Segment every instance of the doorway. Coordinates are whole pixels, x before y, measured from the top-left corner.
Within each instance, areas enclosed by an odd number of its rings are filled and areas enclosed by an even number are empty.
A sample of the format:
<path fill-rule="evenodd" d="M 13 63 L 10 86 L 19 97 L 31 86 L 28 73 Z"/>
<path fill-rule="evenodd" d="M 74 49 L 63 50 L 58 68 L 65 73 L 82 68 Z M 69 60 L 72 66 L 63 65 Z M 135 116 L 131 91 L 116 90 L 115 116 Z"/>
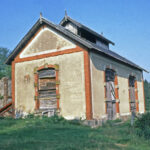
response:
<path fill-rule="evenodd" d="M 129 76 L 129 90 L 130 102 L 130 106 L 131 114 L 132 112 L 136 113 L 136 107 L 135 94 L 135 77 L 133 76 Z"/>
<path fill-rule="evenodd" d="M 115 79 L 115 71 L 111 69 L 106 69 L 105 73 L 106 89 L 106 110 L 108 118 L 108 120 L 112 120 L 115 119 L 116 115 L 116 104 L 115 89 L 114 81 Z"/>
<path fill-rule="evenodd" d="M 38 95 L 39 103 L 39 110 L 42 110 L 40 111 L 47 113 L 45 112 L 49 112 L 50 116 L 54 115 L 56 111 L 57 107 L 56 89 L 56 72 L 54 68 L 46 68 L 48 69 L 43 69 L 38 71 L 38 93 L 39 97 Z"/>

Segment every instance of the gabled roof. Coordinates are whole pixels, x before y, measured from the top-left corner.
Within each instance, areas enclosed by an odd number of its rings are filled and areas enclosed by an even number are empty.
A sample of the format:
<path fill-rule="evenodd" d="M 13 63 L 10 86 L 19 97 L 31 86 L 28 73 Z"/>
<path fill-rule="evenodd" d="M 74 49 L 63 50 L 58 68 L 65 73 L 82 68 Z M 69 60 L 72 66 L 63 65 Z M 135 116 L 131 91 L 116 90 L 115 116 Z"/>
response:
<path fill-rule="evenodd" d="M 40 18 L 33 26 L 29 31 L 19 43 L 16 47 L 11 53 L 7 59 L 5 63 L 10 65 L 13 60 L 14 60 L 16 56 L 30 39 L 35 33 L 39 28 L 41 26 L 44 24 L 52 28 L 58 32 L 69 38 L 76 43 L 85 47 L 92 51 L 95 51 L 99 53 L 110 57 L 111 58 L 123 63 L 137 69 L 142 71 L 143 70 L 147 72 L 147 71 L 134 63 L 125 58 L 110 50 L 102 48 L 91 42 L 84 39 L 68 30 L 62 26 L 60 25 L 53 24 L 53 23 L 49 21 L 44 18 Z"/>
<path fill-rule="evenodd" d="M 65 15 L 65 16 L 60 23 L 61 26 L 63 26 L 68 22 L 70 22 L 79 28 L 81 28 L 89 32 L 98 38 L 107 42 L 108 43 L 113 44 L 111 45 L 115 45 L 115 43 L 109 40 L 100 34 L 99 34 L 93 30 L 82 24 L 76 21 L 69 17 L 70 16 Z"/>

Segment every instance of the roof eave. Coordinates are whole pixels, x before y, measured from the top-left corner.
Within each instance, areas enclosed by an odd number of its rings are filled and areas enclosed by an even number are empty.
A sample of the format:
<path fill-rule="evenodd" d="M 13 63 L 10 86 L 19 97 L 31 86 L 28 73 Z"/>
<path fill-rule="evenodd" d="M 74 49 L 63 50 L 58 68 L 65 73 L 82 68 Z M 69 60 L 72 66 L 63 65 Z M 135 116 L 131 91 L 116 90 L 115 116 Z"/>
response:
<path fill-rule="evenodd" d="M 44 23 L 54 28 L 65 35 L 66 36 L 70 38 L 74 41 L 86 48 L 91 50 L 94 49 L 109 56 L 110 57 L 115 59 L 127 65 L 129 65 L 133 67 L 142 71 L 144 71 L 148 73 L 149 73 L 148 71 L 136 65 L 133 65 L 117 58 L 106 53 L 103 53 L 105 52 L 99 49 L 101 48 L 93 48 L 92 44 L 91 43 L 79 38 L 78 36 L 73 34 L 71 31 L 67 30 L 61 26 L 61 28 L 55 26 L 55 25 L 44 18 L 40 19 L 39 19 L 28 32 L 24 37 L 19 43 L 9 56 L 7 60 L 6 59 L 5 63 L 10 65 L 11 63 L 15 57 L 18 52 L 19 54 L 19 49 L 20 49 L 24 46 L 25 42 L 29 40 L 30 36 L 32 36 L 39 26 Z"/>
<path fill-rule="evenodd" d="M 34 31 L 38 28 L 41 23 L 42 25 L 42 20 L 38 19 L 38 20 L 28 32 L 18 44 L 11 53 L 8 57 L 5 62 L 5 64 L 10 65 L 13 60 L 13 55 L 14 57 L 17 53 L 17 51 L 15 50 L 22 48 L 24 43 L 27 41 L 30 36 L 34 34 Z"/>
<path fill-rule="evenodd" d="M 107 54 L 101 51 L 101 53 L 102 53 L 112 58 L 113 59 L 114 59 L 120 62 L 130 66 L 134 68 L 139 70 L 144 71 L 147 73 L 148 73 L 150 72 L 145 69 L 139 66 L 136 66 L 126 62 L 117 58 Z M 94 48 L 94 50 L 97 50 L 95 51 L 100 52 L 99 49 Z M 91 51 L 93 49 L 92 47 Z"/>

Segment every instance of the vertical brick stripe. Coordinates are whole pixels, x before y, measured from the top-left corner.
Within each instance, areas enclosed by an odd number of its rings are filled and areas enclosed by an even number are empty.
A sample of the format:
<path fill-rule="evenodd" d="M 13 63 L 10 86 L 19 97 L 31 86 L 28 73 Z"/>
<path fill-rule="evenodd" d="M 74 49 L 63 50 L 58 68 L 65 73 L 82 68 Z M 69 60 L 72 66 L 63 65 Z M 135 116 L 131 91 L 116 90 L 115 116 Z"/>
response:
<path fill-rule="evenodd" d="M 106 85 L 104 85 L 104 98 L 106 101 Z M 107 105 L 105 100 L 105 114 L 107 114 Z M 106 84 L 105 74 L 105 70 L 103 73 L 104 77 L 104 84 Z"/>
<path fill-rule="evenodd" d="M 117 100 L 119 100 L 119 96 L 118 87 L 118 78 L 116 74 L 115 77 L 115 82 L 114 80 L 115 88 L 115 96 Z M 119 101 L 117 101 L 116 104 L 116 113 L 120 113 L 119 106 Z"/>
<path fill-rule="evenodd" d="M 86 118 L 87 120 L 91 120 L 92 118 L 92 108 L 91 93 L 91 85 L 90 70 L 90 63 L 89 58 L 88 51 L 84 51 L 84 65 L 85 79 L 85 90 L 86 104 Z"/>
<path fill-rule="evenodd" d="M 135 82 L 135 94 L 136 106 L 136 111 L 139 112 L 139 107 L 138 96 L 138 92 L 137 79 Z"/>
<path fill-rule="evenodd" d="M 130 99 L 130 90 L 129 81 L 129 77 L 128 79 L 128 88 L 129 100 L 129 110 L 131 113 L 131 108 L 130 101 L 131 97 Z"/>
<path fill-rule="evenodd" d="M 144 104 L 144 112 L 146 112 L 146 107 L 145 98 L 144 85 L 144 81 L 142 81 L 143 90 L 143 94 Z"/>
<path fill-rule="evenodd" d="M 34 74 L 35 82 L 35 110 L 38 110 L 39 109 L 39 105 L 38 92 L 38 74 L 36 73 Z"/>

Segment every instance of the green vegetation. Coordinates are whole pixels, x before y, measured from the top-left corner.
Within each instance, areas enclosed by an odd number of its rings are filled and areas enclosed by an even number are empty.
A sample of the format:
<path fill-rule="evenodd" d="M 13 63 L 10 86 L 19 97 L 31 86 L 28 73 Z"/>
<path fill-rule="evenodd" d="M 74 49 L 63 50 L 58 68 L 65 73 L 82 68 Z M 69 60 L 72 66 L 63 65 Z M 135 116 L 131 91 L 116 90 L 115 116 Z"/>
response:
<path fill-rule="evenodd" d="M 142 137 L 138 137 L 132 127 L 130 127 L 130 122 L 126 122 L 117 126 L 118 121 L 115 122 L 111 121 L 107 122 L 104 126 L 96 129 L 92 129 L 89 127 L 81 125 L 75 121 L 67 121 L 62 118 L 57 117 L 47 118 L 41 118 L 35 117 L 31 116 L 25 119 L 15 119 L 17 120 L 7 118 L 0 120 L 0 149 L 3 150 L 102 150 L 149 150 L 150 142 Z"/>
<path fill-rule="evenodd" d="M 0 80 L 2 77 L 6 77 L 11 78 L 11 67 L 5 64 L 5 60 L 6 60 L 10 52 L 7 48 L 4 48 L 0 47 Z"/>
<path fill-rule="evenodd" d="M 2 97 L 0 93 L 0 100 L 4 99 L 3 98 L 3 95 Z"/>
<path fill-rule="evenodd" d="M 94 129 L 92 129 L 89 127 L 81 125 L 78 121 L 67 121 L 60 117 L 44 118 L 35 117 L 31 115 L 27 117 L 29 118 L 23 119 L 0 118 L 0 150 L 35 150 L 33 149 L 40 150 L 101 150 L 99 149 L 106 150 L 150 150 L 150 113 L 146 113 L 137 119 L 133 127 L 130 126 L 130 120 L 120 125 L 120 120 L 113 121 L 109 121 L 101 127 Z M 9 50 L 6 48 L 0 48 L 0 79 L 3 77 L 11 77 L 11 67 L 4 64 L 5 61 L 9 54 Z M 146 110 L 149 111 L 150 109 L 150 83 L 145 79 L 144 84 L 146 106 Z M 0 94 L 0 100 L 2 97 Z"/>
<path fill-rule="evenodd" d="M 146 140 L 147 139 L 150 139 L 150 112 L 146 112 L 148 113 L 143 114 L 140 116 L 138 118 L 135 123 L 136 133 L 140 136 L 144 136 Z"/>
<path fill-rule="evenodd" d="M 149 111 L 150 111 L 150 84 L 146 79 L 144 82 L 144 88 L 145 96 L 146 106 L 146 110 Z"/>

